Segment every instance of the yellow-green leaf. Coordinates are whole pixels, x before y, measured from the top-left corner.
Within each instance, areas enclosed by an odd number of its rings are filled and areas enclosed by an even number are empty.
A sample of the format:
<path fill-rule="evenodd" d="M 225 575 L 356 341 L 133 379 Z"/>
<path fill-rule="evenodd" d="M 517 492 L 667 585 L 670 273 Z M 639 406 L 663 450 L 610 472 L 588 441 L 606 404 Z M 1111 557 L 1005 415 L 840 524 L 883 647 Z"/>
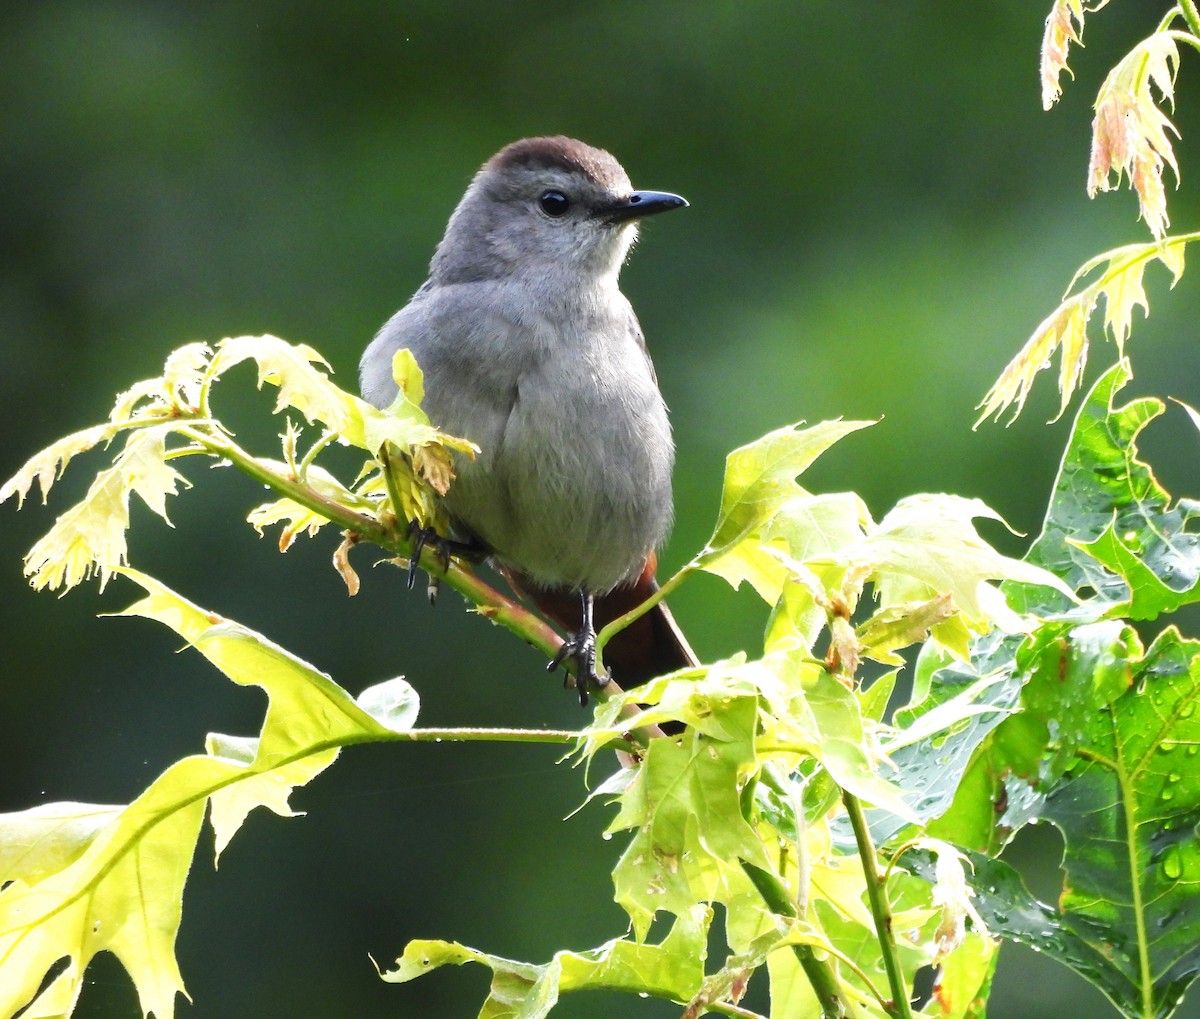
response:
<path fill-rule="evenodd" d="M 980 500 L 948 495 L 925 494 L 902 499 L 853 554 L 855 558 L 870 564 L 881 608 L 889 608 L 948 594 L 972 628 L 983 629 L 991 620 L 988 604 L 980 589 L 985 582 L 1009 579 L 1052 587 L 1071 597 L 1070 588 L 1047 570 L 1000 554 L 979 536 L 972 521 L 976 518 L 1003 520 Z"/>
<path fill-rule="evenodd" d="M 796 480 L 823 452 L 846 435 L 874 424 L 868 421 L 828 421 L 806 428 L 796 425 L 774 431 L 728 454 L 720 514 L 709 548 L 718 551 L 738 541 L 755 528 L 769 520 L 783 503 L 794 497 L 807 494 Z"/>
<path fill-rule="evenodd" d="M 34 483 L 38 484 L 44 503 L 53 484 L 62 474 L 70 460 L 74 457 L 112 439 L 120 430 L 121 426 L 109 423 L 88 428 L 73 433 L 55 442 L 30 458 L 0 489 L 0 503 L 15 495 L 19 509 Z"/>
<path fill-rule="evenodd" d="M 1128 245 L 1107 251 L 1085 262 L 1076 273 L 1062 303 L 1042 321 L 981 402 L 976 426 L 991 415 L 999 416 L 1009 405 L 1014 407 L 1013 417 L 1020 413 L 1037 374 L 1048 367 L 1053 354 L 1062 346 L 1059 379 L 1060 415 L 1065 411 L 1074 390 L 1079 384 L 1087 354 L 1087 325 L 1102 296 L 1105 303 L 1104 326 L 1121 353 L 1130 335 L 1134 309 L 1140 307 L 1145 315 L 1150 311 L 1143 281 L 1146 265 L 1157 259 L 1171 272 L 1173 287 L 1184 272 L 1186 245 L 1200 238 L 1200 232 L 1166 238 L 1154 243 Z M 1097 278 L 1077 293 L 1069 293 L 1082 278 L 1098 270 Z"/>
<path fill-rule="evenodd" d="M 177 494 L 177 485 L 187 481 L 166 462 L 166 438 L 176 426 L 168 424 L 144 428 L 129 434 L 124 448 L 116 458 L 112 467 L 100 472 L 81 501 L 58 518 L 50 531 L 39 540 L 25 557 L 25 573 L 36 589 L 74 586 L 98 572 L 103 585 L 114 569 L 124 564 L 127 556 L 126 534 L 129 524 L 129 496 L 134 492 L 157 514 L 167 521 L 166 496 Z"/>
<path fill-rule="evenodd" d="M 385 981 L 396 983 L 411 981 L 443 965 L 481 964 L 494 972 L 489 996 L 478 1016 L 482 1019 L 545 1019 L 564 992 L 584 990 L 622 991 L 686 1001 L 700 989 L 704 974 L 705 943 L 712 910 L 699 904 L 677 918 L 661 944 L 642 943 L 626 938 L 616 939 L 588 952 L 560 951 L 543 967 L 514 961 L 451 942 L 424 940 L 410 942 L 392 970 L 380 974 Z"/>
<path fill-rule="evenodd" d="M 258 739 L 210 738 L 210 754 L 188 757 L 172 765 L 127 808 L 56 804 L 0 818 L 0 950 L 0 1015 L 10 1016 L 29 1003 L 28 1015 L 65 1015 L 72 1009 L 89 962 L 99 950 L 114 952 L 135 983 L 142 1011 L 163 1019 L 172 1018 L 176 994 L 185 992 L 174 953 L 183 890 L 207 804 L 210 800 L 220 851 L 252 808 L 262 806 L 289 815 L 288 794 L 331 762 L 341 744 L 385 737 L 412 726 L 416 711 L 416 696 L 402 680 L 390 680 L 355 700 L 323 674 L 253 632 L 196 607 L 157 582 L 132 570 L 121 570 L 147 594 L 122 614 L 152 618 L 172 628 L 237 683 L 265 687 L 270 704 Z M 66 968 L 38 994 L 47 974 L 65 958 Z"/>
<path fill-rule="evenodd" d="M 792 426 L 769 433 L 755 442 L 732 452 L 727 458 L 721 510 L 715 532 L 704 550 L 693 560 L 696 566 L 725 578 L 734 588 L 747 580 L 769 604 L 778 600 L 787 572 L 774 557 L 780 551 L 801 562 L 861 535 L 862 522 L 869 517 L 859 497 L 849 494 L 811 495 L 796 482 L 797 477 L 822 453 L 842 437 L 873 423 L 832 421 L 805 428 Z"/>
<path fill-rule="evenodd" d="M 257 366 L 259 387 L 268 382 L 278 387 L 279 391 L 274 410 L 277 413 L 289 407 L 299 410 L 310 421 L 321 421 L 335 431 L 341 431 L 346 415 L 346 409 L 339 390 L 319 366 L 329 367 L 323 357 L 312 348 L 302 344 L 292 344 L 270 335 L 227 338 L 219 342 L 211 366 L 212 377 L 216 378 L 246 360 L 253 360 Z"/>

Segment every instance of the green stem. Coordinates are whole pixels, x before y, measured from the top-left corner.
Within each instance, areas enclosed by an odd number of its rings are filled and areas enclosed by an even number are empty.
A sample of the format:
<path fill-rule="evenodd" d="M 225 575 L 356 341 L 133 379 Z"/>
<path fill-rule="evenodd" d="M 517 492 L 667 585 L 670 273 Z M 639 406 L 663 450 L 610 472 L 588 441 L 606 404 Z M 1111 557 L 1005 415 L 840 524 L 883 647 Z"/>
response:
<path fill-rule="evenodd" d="M 439 729 L 412 729 L 396 732 L 385 738 L 405 742 L 468 742 L 479 741 L 521 743 L 572 744 L 578 740 L 579 732 L 574 730 L 452 727 Z M 376 741 L 380 738 L 373 735 L 372 740 Z"/>
<path fill-rule="evenodd" d="M 869 904 L 875 921 L 877 935 L 892 996 L 891 1014 L 898 1019 L 912 1019 L 910 992 L 902 973 L 895 942 L 892 914 L 886 888 L 883 882 L 875 849 L 861 802 L 851 793 L 843 789 L 842 796 L 854 833 L 863 868 Z"/>
<path fill-rule="evenodd" d="M 386 527 L 374 518 L 356 512 L 326 497 L 297 479 L 280 473 L 257 460 L 225 436 L 214 436 L 193 426 L 187 430 L 188 437 L 209 453 L 228 461 L 239 470 L 269 488 L 318 513 L 334 523 L 392 551 L 402 554 L 407 538 Z"/>
<path fill-rule="evenodd" d="M 320 452 L 335 440 L 335 432 L 326 432 L 315 442 L 296 467 L 298 477 L 302 479 L 306 476 L 306 471 Z"/>
<path fill-rule="evenodd" d="M 596 643 L 598 653 L 602 652 L 604 646 L 619 632 L 648 612 L 678 586 L 686 576 L 696 568 L 694 563 L 689 563 L 658 587 L 652 595 L 629 611 L 608 624 L 597 634 Z"/>
<path fill-rule="evenodd" d="M 1190 31 L 1169 30 L 1163 33 L 1172 39 L 1190 46 L 1194 49 L 1200 50 L 1200 37 Z M 1143 67 L 1143 72 L 1147 69 Z"/>
<path fill-rule="evenodd" d="M 1198 10 L 1194 0 L 1180 0 L 1179 7 L 1191 33 L 1195 36 L 1200 37 L 1200 10 Z"/>
<path fill-rule="evenodd" d="M 823 1019 L 846 1019 L 853 1014 L 848 1003 L 842 996 L 836 976 L 828 962 L 818 958 L 812 946 L 794 943 L 792 950 L 805 973 L 821 1006 Z M 793 920 L 798 918 L 797 908 L 780 880 L 774 875 L 743 860 L 741 866 L 772 912 Z"/>
<path fill-rule="evenodd" d="M 392 467 L 389 449 L 385 447 L 379 454 L 379 458 L 382 465 L 382 473 L 393 514 L 399 519 L 403 511 L 400 494 Z"/>
<path fill-rule="evenodd" d="M 236 468 L 272 490 L 325 517 L 333 523 L 397 555 L 408 556 L 413 551 L 407 532 L 387 526 L 373 517 L 351 510 L 295 479 L 281 474 L 260 462 L 223 436 L 218 438 L 200 431 L 195 431 L 189 436 L 211 453 L 228 460 Z M 452 561 L 443 574 L 436 550 L 426 548 L 422 553 L 421 565 L 473 603 L 483 615 L 500 625 L 515 632 L 530 644 L 549 655 L 561 644 L 561 640 L 550 626 L 516 602 L 505 597 L 471 571 Z"/>

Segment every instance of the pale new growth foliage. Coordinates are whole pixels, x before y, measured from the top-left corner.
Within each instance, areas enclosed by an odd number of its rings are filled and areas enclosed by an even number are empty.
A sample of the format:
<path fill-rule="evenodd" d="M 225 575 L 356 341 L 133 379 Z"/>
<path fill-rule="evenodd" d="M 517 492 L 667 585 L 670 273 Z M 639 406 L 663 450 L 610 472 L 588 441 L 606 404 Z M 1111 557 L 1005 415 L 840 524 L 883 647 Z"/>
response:
<path fill-rule="evenodd" d="M 1042 46 L 1040 67 L 1043 107 L 1048 111 L 1061 96 L 1060 76 L 1063 71 L 1071 74 L 1067 61 L 1069 48 L 1072 43 L 1082 45 L 1082 35 L 1085 9 L 1095 10 L 1108 1 L 1104 0 L 1091 8 L 1085 8 L 1083 0 L 1057 0 L 1046 20 Z"/>
<path fill-rule="evenodd" d="M 1178 182 L 1179 169 L 1168 133 L 1179 134 L 1167 116 L 1159 108 L 1152 93 L 1156 88 L 1161 100 L 1173 106 L 1175 79 L 1180 61 L 1175 37 L 1193 42 L 1193 36 L 1169 31 L 1170 16 L 1158 31 L 1132 49 L 1109 73 L 1097 94 L 1087 189 L 1089 195 L 1118 188 L 1126 177 L 1138 196 L 1140 214 L 1156 239 L 1162 239 L 1169 224 L 1163 175 L 1165 166 L 1169 164 Z M 1061 96 L 1061 73 L 1071 74 L 1067 57 L 1072 44 L 1082 45 L 1084 15 L 1104 8 L 1108 0 L 1098 0 L 1090 5 L 1081 0 L 1056 0 L 1046 21 L 1041 52 L 1040 71 L 1043 108 L 1049 110 Z"/>
<path fill-rule="evenodd" d="M 436 492 L 444 492 L 452 477 L 452 452 L 474 456 L 474 444 L 438 432 L 419 408 L 421 375 L 407 350 L 397 354 L 396 371 L 402 392 L 386 412 L 335 386 L 324 369 L 329 366 L 315 350 L 270 336 L 223 339 L 214 350 L 201 343 L 188 344 L 168 355 L 162 376 L 137 383 L 117 398 L 107 422 L 74 433 L 36 454 L 0 488 L 0 502 L 15 496 L 20 505 L 36 483 L 44 499 L 73 457 L 124 436 L 124 443 L 110 468 L 99 472 L 83 499 L 62 514 L 25 557 L 25 573 L 35 588 L 68 589 L 97 574 L 104 585 L 113 571 L 127 564 L 130 497 L 134 493 L 156 514 L 169 522 L 166 501 L 188 483 L 170 462 L 192 454 L 239 461 L 264 480 L 277 479 L 375 522 L 383 509 L 398 519 L 428 521 L 437 515 Z M 256 363 L 259 386 L 268 383 L 278 388 L 274 412 L 293 410 L 326 429 L 308 458 L 296 463 L 298 431 L 290 419 L 283 438 L 283 462 L 248 456 L 208 411 L 214 383 L 229 370 L 247 360 Z M 279 543 L 285 548 L 299 532 L 313 533 L 330 519 L 286 497 L 251 511 L 250 522 L 258 528 L 281 521 L 285 526 Z M 332 441 L 361 448 L 370 455 L 354 485 L 344 485 L 330 472 L 308 461 Z M 376 456 L 390 449 L 400 454 L 389 458 L 387 485 Z"/>
<path fill-rule="evenodd" d="M 868 424 L 864 422 L 828 422 L 808 428 L 795 427 L 778 430 L 728 455 L 721 515 L 713 537 L 694 565 L 723 577 L 735 587 L 747 580 L 768 604 L 777 606 L 767 642 L 790 635 L 810 649 L 822 627 L 852 613 L 868 583 L 873 585 L 879 612 L 885 614 L 886 632 L 877 658 L 894 662 L 895 636 L 905 632 L 909 643 L 923 638 L 927 630 L 956 655 L 964 655 L 969 637 L 999 623 L 1007 627 L 1020 625 L 987 590 L 990 581 L 1013 580 L 1053 587 L 1069 595 L 1061 581 L 1043 569 L 1001 555 L 978 535 L 971 520 L 979 518 L 1001 519 L 979 500 L 940 494 L 914 495 L 903 500 L 877 524 L 857 495 L 809 493 L 797 483 L 797 476 L 835 441 Z M 842 639 L 843 655 L 877 657 L 872 646 L 856 646 L 852 633 Z M 905 626 L 904 617 L 910 615 L 927 625 Z M 882 632 L 866 624 L 863 633 Z"/>
<path fill-rule="evenodd" d="M 1062 348 L 1058 383 L 1061 415 L 1082 378 L 1088 348 L 1087 325 L 1102 296 L 1105 301 L 1104 327 L 1116 343 L 1120 357 L 1131 331 L 1134 308 L 1150 311 L 1142 279 L 1147 263 L 1156 259 L 1170 269 L 1173 287 L 1183 273 L 1185 247 L 1200 234 L 1165 236 L 1169 223 L 1163 174 L 1169 164 L 1178 183 L 1179 169 L 1169 135 L 1179 133 L 1154 98 L 1173 107 L 1175 82 L 1179 64 L 1178 41 L 1200 47 L 1196 35 L 1168 27 L 1183 13 L 1176 7 L 1165 17 L 1155 33 L 1135 46 L 1108 74 L 1096 98 L 1087 194 L 1116 189 L 1126 178 L 1139 198 L 1139 213 L 1156 240 L 1154 244 L 1124 246 L 1099 255 L 1078 270 L 1061 303 L 1039 325 L 981 402 L 978 423 L 1013 406 L 1013 417 L 1021 411 L 1037 374 L 1050 366 L 1050 358 Z M 1088 5 L 1082 0 L 1057 0 L 1047 18 L 1041 62 L 1043 104 L 1048 110 L 1061 95 L 1060 76 L 1067 67 L 1069 46 L 1081 43 L 1085 15 L 1106 6 L 1107 0 Z M 1075 294 L 1070 293 L 1081 278 L 1097 269 L 1103 269 L 1095 281 Z"/>
<path fill-rule="evenodd" d="M 1170 166 L 1178 183 L 1179 169 L 1168 133 L 1179 133 L 1154 101 L 1153 89 L 1157 89 L 1162 101 L 1173 104 L 1175 79 L 1180 57 L 1173 33 L 1161 30 L 1139 44 L 1111 70 L 1097 95 L 1088 183 L 1088 194 L 1116 189 L 1126 177 L 1138 195 L 1140 213 L 1155 239 L 1162 239 L 1169 224 L 1163 175 L 1165 164 Z"/>
<path fill-rule="evenodd" d="M 1038 373 L 1049 367 L 1051 358 L 1061 346 L 1061 362 L 1058 383 L 1061 398 L 1058 417 L 1064 412 L 1081 379 L 1087 352 L 1087 325 L 1102 297 L 1104 301 L 1104 327 L 1123 357 L 1125 342 L 1131 334 L 1134 309 L 1139 308 L 1148 315 L 1149 306 L 1143 280 L 1146 267 L 1155 259 L 1171 272 L 1173 287 L 1184 273 L 1186 244 L 1200 238 L 1200 233 L 1171 237 L 1157 243 L 1128 245 L 1096 256 L 1078 270 L 1062 303 L 1040 323 L 1019 353 L 1011 361 L 981 403 L 977 423 L 1012 406 L 1014 418 L 1020 412 Z M 1100 269 L 1097 279 L 1074 295 L 1069 292 L 1081 278 Z"/>

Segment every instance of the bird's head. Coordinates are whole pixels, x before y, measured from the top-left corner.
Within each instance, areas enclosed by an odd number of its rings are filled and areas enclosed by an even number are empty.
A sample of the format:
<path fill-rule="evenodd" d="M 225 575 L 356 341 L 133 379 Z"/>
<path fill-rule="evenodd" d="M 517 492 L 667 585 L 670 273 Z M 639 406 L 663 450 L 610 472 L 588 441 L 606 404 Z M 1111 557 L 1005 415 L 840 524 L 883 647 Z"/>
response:
<path fill-rule="evenodd" d="M 454 213 L 430 268 L 437 282 L 449 283 L 527 274 L 559 275 L 573 272 L 585 279 L 615 279 L 637 233 L 637 222 L 645 216 L 688 205 L 682 197 L 664 192 L 634 190 L 625 171 L 611 154 L 573 139 L 559 136 L 528 138 L 508 145 L 481 167 Z"/>

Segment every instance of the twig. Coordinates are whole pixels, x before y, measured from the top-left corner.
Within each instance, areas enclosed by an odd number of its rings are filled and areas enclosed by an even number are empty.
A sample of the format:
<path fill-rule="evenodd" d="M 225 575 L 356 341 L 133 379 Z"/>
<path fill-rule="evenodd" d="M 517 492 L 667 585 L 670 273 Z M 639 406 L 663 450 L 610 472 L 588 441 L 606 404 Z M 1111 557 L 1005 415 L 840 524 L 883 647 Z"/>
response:
<path fill-rule="evenodd" d="M 823 1019 L 847 1019 L 852 1014 L 848 1004 L 842 997 L 836 976 L 827 962 L 819 959 L 811 946 L 802 944 L 793 944 L 792 950 L 805 973 L 821 1006 Z M 782 884 L 775 875 L 743 860 L 741 866 L 772 912 L 795 920 L 798 915 L 796 906 Z"/>
<path fill-rule="evenodd" d="M 843 789 L 842 796 L 855 836 L 863 869 L 869 903 L 875 922 L 879 944 L 892 995 L 891 1014 L 898 1019 L 912 1019 L 910 993 L 900 966 L 894 935 L 891 907 L 881 875 L 877 856 L 863 808 L 857 797 Z"/>

